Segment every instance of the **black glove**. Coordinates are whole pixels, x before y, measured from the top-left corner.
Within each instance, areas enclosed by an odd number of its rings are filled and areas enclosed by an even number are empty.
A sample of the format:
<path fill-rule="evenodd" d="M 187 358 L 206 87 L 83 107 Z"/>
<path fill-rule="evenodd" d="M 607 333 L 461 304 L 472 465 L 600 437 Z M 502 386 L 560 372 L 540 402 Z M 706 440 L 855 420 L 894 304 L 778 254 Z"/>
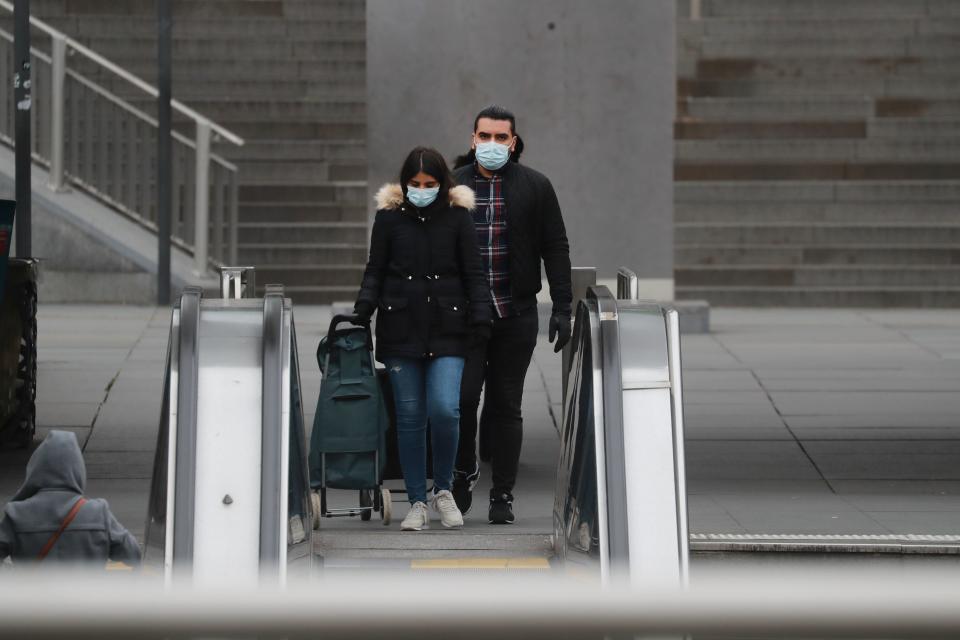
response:
<path fill-rule="evenodd" d="M 357 322 L 362 325 L 368 325 L 375 310 L 375 306 L 368 301 L 362 300 L 356 302 L 353 311 L 357 318 Z"/>
<path fill-rule="evenodd" d="M 471 351 L 479 350 L 485 347 L 491 336 L 491 328 L 489 324 L 478 324 L 472 326 L 472 331 L 469 340 L 468 348 Z"/>
<path fill-rule="evenodd" d="M 571 320 L 569 314 L 563 313 L 555 313 L 550 317 L 549 328 L 549 340 L 552 344 L 556 337 L 556 343 L 554 349 L 555 353 L 560 352 L 569 341 L 571 337 Z"/>

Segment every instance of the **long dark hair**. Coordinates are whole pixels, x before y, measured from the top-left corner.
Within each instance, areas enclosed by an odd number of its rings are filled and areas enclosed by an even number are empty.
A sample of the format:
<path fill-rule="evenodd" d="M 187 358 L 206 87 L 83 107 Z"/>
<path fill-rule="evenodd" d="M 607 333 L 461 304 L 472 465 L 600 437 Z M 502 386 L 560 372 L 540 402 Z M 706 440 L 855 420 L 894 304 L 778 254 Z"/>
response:
<path fill-rule="evenodd" d="M 516 144 L 513 152 L 511 153 L 510 160 L 518 163 L 524 148 L 524 144 L 522 139 L 516 131 L 516 119 L 513 113 L 499 105 L 491 105 L 480 111 L 475 118 L 473 131 L 476 132 L 480 118 L 489 118 L 495 120 L 505 120 L 510 122 L 511 128 L 511 132 L 516 138 Z M 466 153 L 456 157 L 454 161 L 454 169 L 475 163 L 475 150 L 471 149 Z"/>
<path fill-rule="evenodd" d="M 407 185 L 414 176 L 421 172 L 431 176 L 438 181 L 440 190 L 436 201 L 445 203 L 449 201 L 449 190 L 456 184 L 446 161 L 440 153 L 434 149 L 426 147 L 418 146 L 409 153 L 401 168 L 399 177 L 404 197 L 407 195 Z"/>

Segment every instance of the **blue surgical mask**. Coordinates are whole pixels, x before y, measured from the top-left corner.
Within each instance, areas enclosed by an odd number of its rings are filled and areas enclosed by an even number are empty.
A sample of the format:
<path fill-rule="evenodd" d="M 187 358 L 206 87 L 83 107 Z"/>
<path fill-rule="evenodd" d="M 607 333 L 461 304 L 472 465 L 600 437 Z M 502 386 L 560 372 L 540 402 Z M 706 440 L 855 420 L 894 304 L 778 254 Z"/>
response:
<path fill-rule="evenodd" d="M 477 144 L 476 149 L 476 156 L 477 160 L 481 166 L 488 170 L 493 171 L 499 170 L 509 161 L 510 155 L 510 149 L 508 145 L 504 145 L 493 141 L 488 141 Z"/>
<path fill-rule="evenodd" d="M 438 196 L 440 190 L 439 186 L 432 188 L 418 188 L 407 186 L 407 198 L 411 204 L 418 208 L 423 208 L 428 206 L 434 202 Z"/>

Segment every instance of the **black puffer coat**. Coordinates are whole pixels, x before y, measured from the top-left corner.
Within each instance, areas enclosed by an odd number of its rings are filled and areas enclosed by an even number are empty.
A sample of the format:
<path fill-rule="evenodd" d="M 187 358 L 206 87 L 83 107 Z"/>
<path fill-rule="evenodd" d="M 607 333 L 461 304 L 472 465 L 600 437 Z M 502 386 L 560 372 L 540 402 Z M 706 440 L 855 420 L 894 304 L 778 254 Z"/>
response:
<path fill-rule="evenodd" d="M 377 309 L 376 358 L 381 361 L 386 357 L 429 358 L 443 356 L 465 356 L 471 325 L 489 325 L 492 320 L 492 307 L 488 284 L 484 274 L 473 221 L 470 212 L 474 205 L 474 192 L 466 186 L 456 186 L 449 191 L 448 203 L 437 201 L 423 209 L 418 209 L 405 200 L 401 186 L 393 184 L 382 187 L 376 197 L 378 209 L 372 230 L 370 252 L 357 302 L 371 304 Z"/>

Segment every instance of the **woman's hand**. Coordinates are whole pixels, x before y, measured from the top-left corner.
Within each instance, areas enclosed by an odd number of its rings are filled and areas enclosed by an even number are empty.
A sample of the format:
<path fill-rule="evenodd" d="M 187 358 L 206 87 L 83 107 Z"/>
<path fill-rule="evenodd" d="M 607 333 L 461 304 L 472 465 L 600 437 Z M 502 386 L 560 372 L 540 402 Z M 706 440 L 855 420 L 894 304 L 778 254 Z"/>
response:
<path fill-rule="evenodd" d="M 367 301 L 356 301 L 353 312 L 357 318 L 357 322 L 362 325 L 369 325 L 373 314 L 375 310 L 375 306 L 371 303 Z"/>

